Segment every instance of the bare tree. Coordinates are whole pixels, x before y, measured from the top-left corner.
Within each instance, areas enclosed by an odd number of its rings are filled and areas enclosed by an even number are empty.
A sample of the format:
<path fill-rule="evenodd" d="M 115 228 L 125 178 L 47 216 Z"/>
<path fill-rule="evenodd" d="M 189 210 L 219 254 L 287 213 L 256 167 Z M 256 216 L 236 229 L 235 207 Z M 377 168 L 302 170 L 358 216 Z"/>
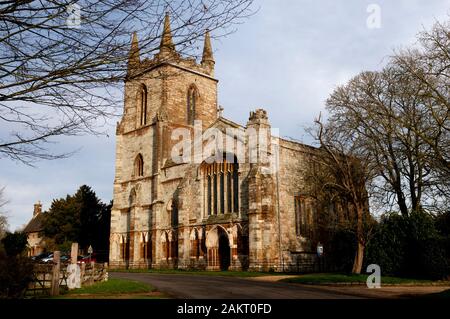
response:
<path fill-rule="evenodd" d="M 395 203 L 402 214 L 407 217 L 410 210 L 432 209 L 439 210 L 448 205 L 450 186 L 450 87 L 449 83 L 450 67 L 450 21 L 443 23 L 436 23 L 432 30 L 419 33 L 419 47 L 408 48 L 393 56 L 385 68 L 378 72 L 363 72 L 353 78 L 345 85 L 338 87 L 327 100 L 327 107 L 331 114 L 330 120 L 338 127 L 341 133 L 349 137 L 356 135 L 360 136 L 363 142 L 361 146 L 366 151 L 377 170 L 378 177 L 372 185 L 372 194 L 376 196 L 381 207 L 391 206 Z"/>
<path fill-rule="evenodd" d="M 393 56 L 393 63 L 405 74 L 419 82 L 421 86 L 420 96 L 423 101 L 424 116 L 429 120 L 434 129 L 433 134 L 428 134 L 404 121 L 401 117 L 393 119 L 415 132 L 425 144 L 429 145 L 433 161 L 431 164 L 439 175 L 443 188 L 440 189 L 441 193 L 448 192 L 450 180 L 450 73 L 450 20 L 444 22 L 436 22 L 432 29 L 423 31 L 419 35 L 419 47 L 405 49 Z"/>
<path fill-rule="evenodd" d="M 55 136 L 87 133 L 99 133 L 98 122 L 116 113 L 122 97 L 115 93 L 114 88 L 121 84 L 127 72 L 126 63 L 130 46 L 130 39 L 133 32 L 139 33 L 141 54 L 154 54 L 159 47 L 162 24 L 165 12 L 171 15 L 174 41 L 178 51 L 187 55 L 195 56 L 197 39 L 209 30 L 217 37 L 233 31 L 233 25 L 240 22 L 251 13 L 249 8 L 254 0 L 156 0 L 152 1 L 134 0 L 82 0 L 42 1 L 25 0 L 21 1 L 0 1 L 0 128 L 0 156 L 30 164 L 37 159 L 55 159 L 68 154 L 55 154 L 48 149 L 47 143 Z"/>
<path fill-rule="evenodd" d="M 316 169 L 312 179 L 320 202 L 337 202 L 346 212 L 345 217 L 340 217 L 337 211 L 331 212 L 336 216 L 332 218 L 340 225 L 347 224 L 345 228 L 355 233 L 356 241 L 356 251 L 352 269 L 352 273 L 360 274 L 362 268 L 365 248 L 368 237 L 367 227 L 370 223 L 369 200 L 367 189 L 373 177 L 372 171 L 373 167 L 370 163 L 367 154 L 360 144 L 360 137 L 356 134 L 350 137 L 342 133 L 339 128 L 330 121 L 326 125 L 322 123 L 320 117 L 315 121 L 316 126 L 313 132 L 315 138 L 320 144 L 320 151 L 314 159 L 320 169 Z"/>
<path fill-rule="evenodd" d="M 401 213 L 407 217 L 409 210 L 420 210 L 425 205 L 430 204 L 437 190 L 442 184 L 435 174 L 432 147 L 421 137 L 425 136 L 433 140 L 438 138 L 442 132 L 428 116 L 427 102 L 423 97 L 423 84 L 415 78 L 404 72 L 394 64 L 390 64 L 380 72 L 364 72 L 355 77 L 347 84 L 336 89 L 327 101 L 327 106 L 331 114 L 330 120 L 336 123 L 341 132 L 349 136 L 357 135 L 362 137 L 362 146 L 370 157 L 370 161 L 376 165 L 379 177 L 372 190 L 384 204 L 391 204 L 394 198 Z"/>

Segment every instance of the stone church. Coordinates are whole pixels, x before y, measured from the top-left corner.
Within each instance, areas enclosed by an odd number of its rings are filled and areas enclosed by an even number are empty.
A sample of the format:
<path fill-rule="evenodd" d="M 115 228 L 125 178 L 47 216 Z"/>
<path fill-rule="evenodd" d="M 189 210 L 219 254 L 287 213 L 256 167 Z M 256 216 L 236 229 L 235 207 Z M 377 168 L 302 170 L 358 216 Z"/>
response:
<path fill-rule="evenodd" d="M 177 52 L 172 39 L 169 17 L 166 15 L 159 52 L 150 59 L 141 57 L 137 36 L 133 35 L 125 84 L 123 117 L 117 126 L 115 173 L 110 242 L 110 268 L 166 268 L 220 270 L 294 271 L 315 258 L 317 242 L 310 237 L 314 208 L 307 194 L 306 171 L 311 169 L 310 158 L 318 149 L 272 135 L 268 114 L 262 109 L 251 110 L 247 125 L 241 125 L 223 117 L 218 103 L 217 80 L 214 75 L 215 64 L 209 32 L 205 33 L 203 55 L 200 64 L 193 58 L 186 58 Z M 212 129 L 224 133 L 215 141 L 216 149 L 194 161 L 175 161 L 174 155 L 191 154 L 188 149 L 174 151 L 179 140 L 174 138 L 174 132 L 180 129 L 194 135 Z M 259 148 L 267 149 L 269 161 L 259 161 Z M 257 161 L 249 161 L 250 152 L 256 151 Z M 246 133 L 247 129 L 257 133 L 255 139 Z M 230 141 L 231 147 L 222 147 Z M 276 169 L 270 169 L 275 161 Z"/>

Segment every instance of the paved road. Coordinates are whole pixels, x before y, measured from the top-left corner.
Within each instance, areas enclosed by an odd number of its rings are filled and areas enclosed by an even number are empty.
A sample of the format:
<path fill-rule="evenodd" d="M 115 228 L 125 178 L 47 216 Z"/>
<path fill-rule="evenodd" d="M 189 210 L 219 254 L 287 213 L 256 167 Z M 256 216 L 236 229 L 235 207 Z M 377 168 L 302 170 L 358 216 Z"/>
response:
<path fill-rule="evenodd" d="M 211 299 L 308 299 L 312 298 L 317 299 L 339 299 L 358 298 L 354 293 L 353 295 L 340 292 L 332 291 L 319 287 L 309 287 L 294 284 L 275 282 L 267 282 L 235 277 L 171 274 L 126 273 L 111 272 L 109 277 L 134 280 L 150 284 L 155 287 L 160 291 L 174 298 L 187 299 L 198 299 L 202 298 Z"/>

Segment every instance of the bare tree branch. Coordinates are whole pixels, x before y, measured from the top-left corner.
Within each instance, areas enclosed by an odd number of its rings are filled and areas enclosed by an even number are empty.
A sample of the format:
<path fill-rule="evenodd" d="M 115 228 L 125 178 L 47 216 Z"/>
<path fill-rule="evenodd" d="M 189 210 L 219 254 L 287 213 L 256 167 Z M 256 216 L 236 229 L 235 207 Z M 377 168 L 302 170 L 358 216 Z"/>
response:
<path fill-rule="evenodd" d="M 0 1 L 0 125 L 3 129 L 0 134 L 0 156 L 30 164 L 37 159 L 55 159 L 71 154 L 54 154 L 45 146 L 56 136 L 100 133 L 96 125 L 98 120 L 117 115 L 123 98 L 112 92 L 120 88 L 127 72 L 126 64 L 130 47 L 130 38 L 133 31 L 139 33 L 141 56 L 155 54 L 159 48 L 163 17 L 167 11 L 171 15 L 174 41 L 179 53 L 196 58 L 200 52 L 195 45 L 208 28 L 217 38 L 233 31 L 233 27 L 251 14 L 252 0 L 151 0 L 65 0 L 61 1 Z"/>

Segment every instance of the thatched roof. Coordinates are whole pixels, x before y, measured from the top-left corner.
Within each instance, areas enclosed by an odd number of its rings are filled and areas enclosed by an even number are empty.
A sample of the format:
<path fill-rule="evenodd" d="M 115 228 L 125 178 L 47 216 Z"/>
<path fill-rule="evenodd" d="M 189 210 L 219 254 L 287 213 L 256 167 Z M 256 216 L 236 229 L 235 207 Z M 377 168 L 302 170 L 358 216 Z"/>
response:
<path fill-rule="evenodd" d="M 24 229 L 23 232 L 26 233 L 38 232 L 43 230 L 42 221 L 43 217 L 44 217 L 42 213 L 39 214 L 31 219 Z"/>

